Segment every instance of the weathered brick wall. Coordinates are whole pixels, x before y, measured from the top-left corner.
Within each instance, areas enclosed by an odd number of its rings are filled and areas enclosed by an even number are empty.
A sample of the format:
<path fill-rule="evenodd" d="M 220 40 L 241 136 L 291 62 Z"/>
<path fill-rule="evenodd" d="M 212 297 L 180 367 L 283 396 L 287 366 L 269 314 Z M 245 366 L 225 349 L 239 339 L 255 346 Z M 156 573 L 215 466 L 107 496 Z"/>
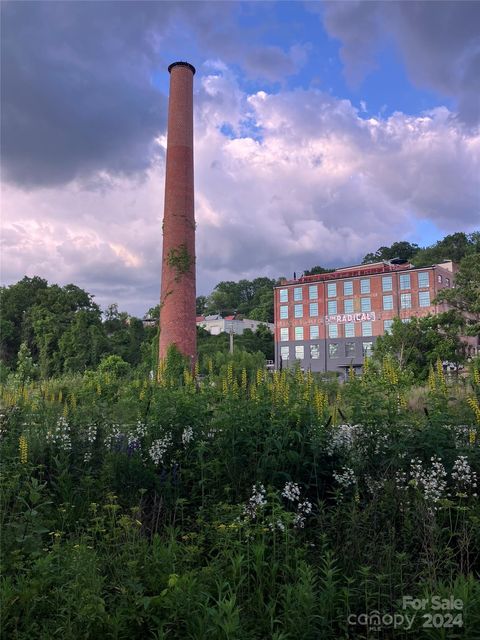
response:
<path fill-rule="evenodd" d="M 175 64 L 170 67 L 170 86 L 166 167 L 165 200 L 163 226 L 163 242 L 162 275 L 160 309 L 160 331 L 159 354 L 161 360 L 165 357 L 169 346 L 173 344 L 193 362 L 196 356 L 196 316 L 195 236 L 194 199 L 193 146 L 193 68 L 187 65 Z"/>

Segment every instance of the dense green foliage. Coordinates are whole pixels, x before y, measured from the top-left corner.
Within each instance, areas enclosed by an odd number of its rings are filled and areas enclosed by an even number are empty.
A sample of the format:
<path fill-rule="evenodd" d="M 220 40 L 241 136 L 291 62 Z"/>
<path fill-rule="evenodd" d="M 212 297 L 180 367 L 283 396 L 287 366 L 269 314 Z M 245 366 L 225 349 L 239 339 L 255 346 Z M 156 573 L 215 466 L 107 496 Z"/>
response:
<path fill-rule="evenodd" d="M 449 235 L 430 246 L 421 248 L 416 244 L 412 244 L 405 241 L 395 242 L 389 247 L 382 246 L 376 252 L 367 254 L 363 260 L 363 264 L 373 263 L 382 260 L 386 260 L 398 258 L 410 261 L 417 267 L 427 266 L 449 260 L 458 263 L 464 258 L 469 255 L 480 253 L 480 232 L 477 231 L 470 234 L 459 232 Z"/>
<path fill-rule="evenodd" d="M 273 334 L 266 326 L 260 325 L 256 332 L 246 329 L 243 334 L 234 336 L 234 350 L 252 353 L 260 352 L 263 359 L 273 360 L 274 352 Z M 225 354 L 229 351 L 230 345 L 230 336 L 226 333 L 222 333 L 218 335 L 212 335 L 200 326 L 197 330 L 197 348 L 202 370 L 205 370 L 206 360 L 210 357 L 214 357 L 215 353 L 219 352 Z"/>
<path fill-rule="evenodd" d="M 375 637 L 476 639 L 480 622 L 479 509 L 476 484 L 480 473 L 479 425 L 480 371 L 477 367 L 462 384 L 446 379 L 440 370 L 432 373 L 427 391 L 414 388 L 411 375 L 386 358 L 378 368 L 370 361 L 361 380 L 353 376 L 342 386 L 316 381 L 311 374 L 238 370 L 227 357 L 221 372 L 196 380 L 187 369 L 181 376 L 173 360 L 156 381 L 136 376 L 119 356 L 109 356 L 97 370 L 33 384 L 11 379 L 2 389 L 1 442 L 2 621 L 4 638 L 26 640 L 121 638 L 251 640 L 306 640 L 368 637 L 366 627 L 348 621 L 367 612 L 402 613 L 402 596 L 429 598 L 429 606 L 417 614 L 411 628 L 386 629 Z M 462 625 L 445 630 L 422 628 L 433 595 L 462 599 Z"/>
<path fill-rule="evenodd" d="M 223 281 L 217 284 L 210 296 L 201 300 L 197 300 L 197 311 L 203 308 L 202 314 L 219 314 L 223 315 L 238 314 L 248 318 L 265 322 L 273 322 L 274 318 L 273 301 L 273 287 L 277 281 L 264 277 L 259 277 L 252 281 L 242 280 L 238 282 L 228 281 Z"/>
<path fill-rule="evenodd" d="M 455 287 L 442 289 L 436 299 L 436 303 L 447 302 L 451 309 L 446 312 L 422 318 L 411 318 L 408 323 L 403 323 L 397 318 L 394 322 L 391 333 L 378 338 L 375 344 L 374 357 L 381 360 L 385 355 L 393 356 L 401 366 L 409 369 L 419 381 L 426 379 L 430 369 L 437 359 L 457 366 L 465 362 L 467 354 L 465 341 L 460 336 L 478 336 L 480 332 L 480 253 L 472 253 L 463 258 L 455 278 Z"/>
<path fill-rule="evenodd" d="M 406 241 L 394 242 L 390 247 L 382 246 L 375 252 L 366 254 L 363 260 L 363 264 L 367 264 L 377 262 L 383 260 L 390 260 L 395 258 L 410 261 L 421 248 L 416 244 L 412 244 Z"/>
<path fill-rule="evenodd" d="M 37 277 L 31 278 L 25 277 L 16 284 L 0 289 L 1 319 L 1 333 L 0 350 L 2 362 L 7 368 L 15 369 L 22 344 L 22 357 L 29 356 L 37 367 L 36 374 L 43 378 L 70 372 L 80 372 L 96 367 L 104 355 L 117 355 L 133 366 L 141 365 L 142 359 L 150 358 L 149 344 L 156 334 L 156 329 L 144 329 L 142 321 L 120 312 L 115 304 L 106 309 L 104 322 L 101 311 L 89 293 L 72 284 L 61 287 Z"/>
<path fill-rule="evenodd" d="M 428 375 L 430 368 L 439 359 L 457 366 L 465 362 L 466 355 L 465 344 L 460 337 L 464 323 L 462 317 L 453 310 L 442 314 L 420 318 L 411 318 L 408 323 L 403 323 L 399 318 L 395 318 L 391 333 L 378 337 L 375 343 L 374 354 L 375 359 L 382 360 L 386 355 L 393 356 L 401 367 L 410 370 L 417 380 L 425 380 Z"/>
<path fill-rule="evenodd" d="M 2 310 L 1 355 L 3 380 L 12 370 L 23 379 L 45 378 L 66 373 L 79 373 L 96 368 L 103 358 L 112 355 L 117 356 L 134 368 L 148 372 L 156 369 L 158 345 L 158 330 L 156 326 L 144 326 L 143 321 L 119 310 L 117 305 L 110 305 L 102 316 L 101 310 L 88 293 L 73 285 L 62 287 L 48 284 L 44 279 L 26 277 L 16 284 L 0 289 Z M 235 351 L 257 354 L 254 367 L 261 366 L 265 359 L 273 359 L 273 334 L 261 325 L 255 333 L 247 329 L 242 336 L 235 336 Z M 220 359 L 230 351 L 229 336 L 225 333 L 215 337 L 198 327 L 198 349 L 201 371 L 206 372 L 208 358 Z M 148 311 L 148 316 L 158 322 L 159 306 Z M 269 281 L 268 291 L 273 300 L 271 288 L 273 281 Z M 261 301 L 263 293 L 256 299 Z"/>
<path fill-rule="evenodd" d="M 455 278 L 455 287 L 451 289 L 445 289 L 440 292 L 437 298 L 437 302 L 445 302 L 460 313 L 463 320 L 463 325 L 466 334 L 474 336 L 480 334 L 480 253 L 476 252 L 468 255 L 461 261 L 459 270 Z"/>

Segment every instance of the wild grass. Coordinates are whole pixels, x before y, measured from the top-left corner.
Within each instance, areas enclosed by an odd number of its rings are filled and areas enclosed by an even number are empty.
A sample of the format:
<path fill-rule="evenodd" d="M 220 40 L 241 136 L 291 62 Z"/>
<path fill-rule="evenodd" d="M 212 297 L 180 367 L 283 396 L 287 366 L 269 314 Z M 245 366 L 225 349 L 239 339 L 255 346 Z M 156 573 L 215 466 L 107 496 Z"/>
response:
<path fill-rule="evenodd" d="M 378 368 L 368 365 L 362 379 L 352 375 L 344 385 L 319 381 L 310 373 L 235 370 L 231 363 L 201 379 L 189 372 L 163 372 L 159 380 L 123 377 L 119 372 L 104 370 L 79 376 L 32 383 L 10 380 L 2 389 L 1 431 L 2 633 L 8 639 L 92 638 L 292 639 L 343 638 L 474 638 L 480 625 L 480 512 L 477 495 L 480 470 L 478 370 L 466 382 L 449 381 L 439 369 L 432 372 L 428 389 L 418 391 L 413 380 L 387 360 Z M 367 612 L 402 613 L 402 596 L 430 598 L 434 596 L 461 598 L 463 627 L 424 629 L 420 611 L 411 629 L 386 627 L 377 631 L 350 621 Z"/>

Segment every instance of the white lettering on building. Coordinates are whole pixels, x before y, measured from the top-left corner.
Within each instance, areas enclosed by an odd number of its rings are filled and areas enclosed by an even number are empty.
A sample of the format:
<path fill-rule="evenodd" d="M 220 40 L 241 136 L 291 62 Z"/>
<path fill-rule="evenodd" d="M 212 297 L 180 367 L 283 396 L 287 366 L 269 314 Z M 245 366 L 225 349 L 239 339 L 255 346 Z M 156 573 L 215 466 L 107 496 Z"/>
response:
<path fill-rule="evenodd" d="M 355 322 L 375 321 L 375 312 L 366 312 L 349 314 L 325 315 L 325 321 L 327 324 L 332 323 L 339 324 Z"/>

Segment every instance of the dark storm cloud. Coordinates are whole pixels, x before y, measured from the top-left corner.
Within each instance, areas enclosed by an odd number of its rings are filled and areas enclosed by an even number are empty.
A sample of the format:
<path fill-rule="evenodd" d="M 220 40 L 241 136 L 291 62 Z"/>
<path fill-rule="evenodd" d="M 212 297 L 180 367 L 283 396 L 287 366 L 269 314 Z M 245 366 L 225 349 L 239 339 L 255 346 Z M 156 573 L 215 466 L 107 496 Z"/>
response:
<path fill-rule="evenodd" d="M 328 32 L 342 42 L 341 56 L 346 66 L 346 75 L 351 82 L 358 82 L 375 64 L 375 57 L 384 43 L 393 38 L 405 62 L 410 77 L 417 85 L 429 88 L 456 99 L 459 115 L 468 125 L 480 120 L 480 2 L 463 2 L 457 0 L 453 2 L 366 2 L 362 1 L 340 2 L 328 2 L 323 5 L 325 26 Z"/>
<path fill-rule="evenodd" d="M 164 74 L 173 51 L 202 50 L 202 59 L 211 55 L 237 62 L 244 60 L 247 71 L 249 62 L 257 62 L 257 75 L 271 79 L 295 71 L 297 63 L 301 63 L 302 52 L 295 49 L 288 54 L 277 48 L 254 47 L 253 61 L 247 56 L 250 47 L 233 22 L 240 5 L 223 2 L 140 2 L 7 2 L 2 5 L 2 38 L 1 67 L 2 113 L 1 124 L 3 175 L 6 180 L 27 187 L 63 184 L 75 178 L 86 179 L 99 172 L 132 174 L 147 169 L 156 150 L 154 139 L 166 126 L 166 97 L 154 86 L 153 79 L 156 73 Z"/>
<path fill-rule="evenodd" d="M 162 52 L 165 32 L 174 19 L 195 26 L 196 22 L 205 28 L 212 10 L 207 4 L 144 2 L 11 2 L 2 4 L 2 158 L 5 179 L 26 186 L 37 186 L 59 184 L 100 171 L 131 173 L 144 170 L 148 166 L 154 151 L 154 137 L 166 127 L 166 98 L 153 86 L 152 78 L 157 69 L 164 73 L 168 61 Z"/>
<path fill-rule="evenodd" d="M 151 84 L 149 75 L 152 68 L 163 61 L 155 59 L 155 48 L 148 27 L 152 12 L 159 11 L 155 4 L 143 4 L 134 10 L 134 3 L 71 3 L 41 2 L 37 3 L 7 3 L 2 6 L 2 153 L 5 177 L 9 180 L 29 186 L 62 183 L 97 170 L 132 172 L 146 168 L 152 151 L 151 144 L 156 133 L 164 126 L 166 109 L 165 100 Z"/>

